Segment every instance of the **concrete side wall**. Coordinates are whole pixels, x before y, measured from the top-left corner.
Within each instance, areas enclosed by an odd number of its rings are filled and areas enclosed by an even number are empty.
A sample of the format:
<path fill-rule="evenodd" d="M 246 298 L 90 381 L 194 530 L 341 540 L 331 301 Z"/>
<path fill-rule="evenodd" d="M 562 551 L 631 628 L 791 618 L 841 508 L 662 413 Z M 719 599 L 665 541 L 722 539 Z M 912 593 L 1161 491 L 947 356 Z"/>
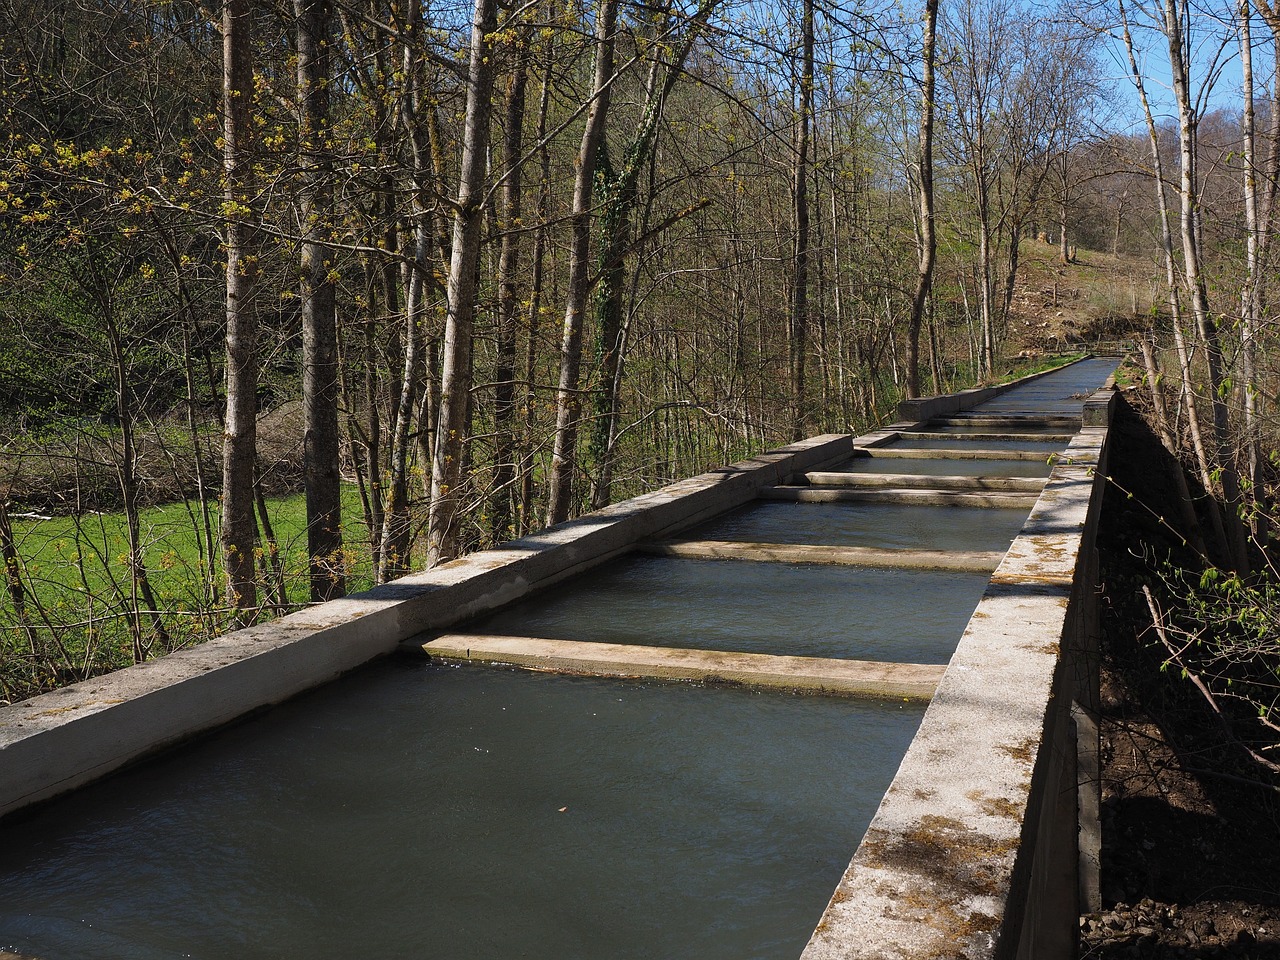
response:
<path fill-rule="evenodd" d="M 1096 679 L 1096 656 L 1091 651 L 1096 505 L 1113 393 L 1103 390 L 1088 402 L 1082 431 L 1068 447 L 1022 531 L 996 571 L 967 628 L 895 778 L 804 953 L 803 960 L 846 958 L 1073 958 L 1081 876 L 1077 829 L 1077 706 Z"/>
<path fill-rule="evenodd" d="M 158 750 L 319 685 L 386 653 L 419 632 L 445 628 L 510 602 L 621 554 L 642 538 L 663 537 L 753 499 L 762 488 L 782 482 L 788 476 L 829 465 L 850 455 L 854 439 L 845 434 L 810 439 L 612 506 L 582 518 L 351 597 L 318 606 L 145 663 L 0 709 L 0 817 L 84 784 Z"/>
<path fill-rule="evenodd" d="M 1018 386 L 1032 382 L 1047 375 L 1067 368 L 1082 361 L 1076 360 L 1062 366 L 1028 375 L 1010 382 L 990 387 L 982 387 L 945 395 L 901 401 L 898 407 L 898 415 L 901 420 L 923 422 L 935 418 L 947 416 L 970 409 Z"/>

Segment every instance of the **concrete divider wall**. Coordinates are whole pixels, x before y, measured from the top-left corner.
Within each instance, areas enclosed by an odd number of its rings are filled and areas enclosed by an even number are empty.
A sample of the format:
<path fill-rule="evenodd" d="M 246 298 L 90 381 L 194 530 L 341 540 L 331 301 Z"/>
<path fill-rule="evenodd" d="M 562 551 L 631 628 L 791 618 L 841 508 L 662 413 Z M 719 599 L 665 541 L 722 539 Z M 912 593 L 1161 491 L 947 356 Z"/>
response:
<path fill-rule="evenodd" d="M 1094 542 L 1113 392 L 1105 389 L 1086 403 L 1084 426 L 1056 466 L 1024 528 L 993 575 L 893 781 L 803 955 L 803 960 L 846 958 L 1038 958 L 1074 958 L 1079 907 L 1096 889 L 1096 772 L 1079 769 L 1077 757 L 1096 758 L 1096 727 L 1092 722 L 1097 675 Z"/>
<path fill-rule="evenodd" d="M 921 422 L 940 417 L 944 417 L 970 409 L 1018 386 L 1029 383 L 1077 364 L 1085 357 L 1060 366 L 1030 374 L 1008 383 L 987 387 L 979 387 L 951 394 L 901 401 L 898 406 L 898 416 L 900 420 Z"/>
<path fill-rule="evenodd" d="M 790 475 L 830 465 L 851 455 L 853 437 L 828 435 L 806 440 L 609 507 L 570 522 L 357 595 L 323 604 L 138 665 L 0 708 L 0 817 L 84 784 L 154 752 L 315 687 L 394 649 L 419 632 L 444 628 L 499 607 L 619 555 L 643 538 L 666 536 L 752 500 L 762 488 L 780 483 Z"/>

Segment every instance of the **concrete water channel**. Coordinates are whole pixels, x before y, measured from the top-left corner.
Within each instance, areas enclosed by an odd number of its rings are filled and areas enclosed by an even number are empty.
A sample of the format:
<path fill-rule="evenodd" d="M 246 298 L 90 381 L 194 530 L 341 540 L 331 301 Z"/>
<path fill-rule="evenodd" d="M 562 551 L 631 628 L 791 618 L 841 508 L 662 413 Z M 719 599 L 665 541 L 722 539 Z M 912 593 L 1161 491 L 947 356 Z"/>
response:
<path fill-rule="evenodd" d="M 40 958 L 282 957 L 805 958 L 860 956 L 1063 956 L 1063 919 L 1089 891 L 1087 790 L 1077 792 L 1077 743 L 1088 744 L 1087 702 L 1074 649 L 1086 643 L 1089 520 L 1110 395 L 1098 393 L 1117 362 L 1093 358 L 1012 387 L 904 405 L 904 422 L 861 437 L 819 437 L 386 587 L 0 711 L 0 908 L 0 949 Z M 140 763 L 138 759 L 220 725 L 197 741 Z M 406 655 L 357 665 L 395 649 Z"/>

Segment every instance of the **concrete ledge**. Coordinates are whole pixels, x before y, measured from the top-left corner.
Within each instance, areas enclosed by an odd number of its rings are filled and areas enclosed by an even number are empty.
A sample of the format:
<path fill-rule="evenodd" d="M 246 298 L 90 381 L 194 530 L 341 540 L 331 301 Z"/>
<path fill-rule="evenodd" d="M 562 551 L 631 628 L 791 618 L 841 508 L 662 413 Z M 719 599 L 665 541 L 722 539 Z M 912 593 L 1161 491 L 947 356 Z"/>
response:
<path fill-rule="evenodd" d="M 912 459 L 996 460 L 1037 461 L 1046 462 L 1058 455 L 1040 451 L 986 449 L 971 449 L 960 446 L 955 449 L 945 448 L 899 448 L 891 447 L 858 447 L 854 453 L 855 457 L 867 456 L 881 458 Z"/>
<path fill-rule="evenodd" d="M 1088 623 L 1093 602 L 1092 558 L 1099 498 L 1094 489 L 1104 481 L 1106 427 L 1089 425 L 1071 443 L 973 615 L 908 752 L 803 955 L 803 960 L 866 958 L 1029 958 L 1063 960 L 1075 957 L 1080 882 L 1077 827 L 1077 731 L 1071 716 L 1096 667 Z M 1104 422 L 1113 399 L 1096 394 L 1085 409 L 1090 423 Z"/>
<path fill-rule="evenodd" d="M 934 506 L 988 508 L 1028 508 L 1036 502 L 1035 493 L 998 493 L 969 492 L 939 489 L 844 489 L 780 486 L 763 489 L 758 496 L 763 499 L 808 503 L 857 502 Z"/>
<path fill-rule="evenodd" d="M 840 565 L 897 569 L 920 569 L 965 572 L 992 573 L 1003 558 L 1003 553 L 970 551 L 938 551 L 840 546 L 801 545 L 748 542 L 706 541 L 666 541 L 640 543 L 636 549 L 650 554 L 695 559 L 721 559 L 751 561 Z"/>
<path fill-rule="evenodd" d="M 978 388 L 941 396 L 901 401 L 898 407 L 898 417 L 905 421 L 922 421 L 948 416 L 972 408 L 1014 388 L 1068 368 L 1088 358 L 1082 358 L 1049 370 L 1041 371 L 997 386 Z"/>
<path fill-rule="evenodd" d="M 828 435 L 800 442 L 612 506 L 579 519 L 342 600 L 324 604 L 123 670 L 0 709 L 0 816 L 74 788 L 182 740 L 312 688 L 393 650 L 403 641 L 424 631 L 441 629 L 506 604 L 628 551 L 638 539 L 666 536 L 752 500 L 760 490 L 789 476 L 846 459 L 853 449 L 848 435 Z"/>
<path fill-rule="evenodd" d="M 1081 417 L 1075 417 L 1038 414 L 1021 416 L 982 414 L 973 413 L 949 417 L 937 417 L 928 421 L 928 427 L 943 427 L 947 426 L 1025 429 L 1029 428 L 1054 429 L 1060 428 L 1065 431 L 1074 431 L 1081 426 Z"/>
<path fill-rule="evenodd" d="M 1036 442 L 1040 443 L 1059 442 L 1065 445 L 1075 436 L 1074 432 L 1066 434 L 1058 433 L 998 433 L 982 432 L 948 433 L 936 431 L 901 431 L 898 435 L 901 439 L 924 440 L 942 440 L 966 442 L 979 442 L 997 440 L 1004 440 L 1018 442 Z"/>
<path fill-rule="evenodd" d="M 811 486 L 823 486 L 871 488 L 906 488 L 1039 493 L 1047 482 L 1047 478 L 949 475 L 856 473 L 814 471 L 805 475 Z"/>
<path fill-rule="evenodd" d="M 906 664 L 655 647 L 491 635 L 449 634 L 423 644 L 422 649 L 431 656 L 448 660 L 513 665 L 535 670 L 580 675 L 728 683 L 832 695 L 929 699 L 945 669 L 942 665 Z"/>

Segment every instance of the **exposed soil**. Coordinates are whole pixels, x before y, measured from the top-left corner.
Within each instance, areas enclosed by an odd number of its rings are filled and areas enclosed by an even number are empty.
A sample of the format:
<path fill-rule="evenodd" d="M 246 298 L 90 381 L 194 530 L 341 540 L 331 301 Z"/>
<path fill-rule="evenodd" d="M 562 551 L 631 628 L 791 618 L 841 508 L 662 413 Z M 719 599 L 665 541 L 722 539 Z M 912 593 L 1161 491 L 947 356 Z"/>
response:
<path fill-rule="evenodd" d="M 1139 417 L 1123 404 L 1112 431 L 1112 479 L 1104 503 L 1099 543 L 1103 575 L 1103 815 L 1102 912 L 1081 918 L 1081 958 L 1280 958 L 1280 784 L 1221 737 L 1200 694 L 1174 670 L 1160 671 L 1161 660 L 1144 628 L 1151 621 L 1140 589 L 1145 582 L 1158 591 L 1155 561 L 1164 556 L 1192 564 L 1179 542 L 1154 518 L 1164 516 L 1177 496 L 1172 477 L 1173 461 Z"/>

